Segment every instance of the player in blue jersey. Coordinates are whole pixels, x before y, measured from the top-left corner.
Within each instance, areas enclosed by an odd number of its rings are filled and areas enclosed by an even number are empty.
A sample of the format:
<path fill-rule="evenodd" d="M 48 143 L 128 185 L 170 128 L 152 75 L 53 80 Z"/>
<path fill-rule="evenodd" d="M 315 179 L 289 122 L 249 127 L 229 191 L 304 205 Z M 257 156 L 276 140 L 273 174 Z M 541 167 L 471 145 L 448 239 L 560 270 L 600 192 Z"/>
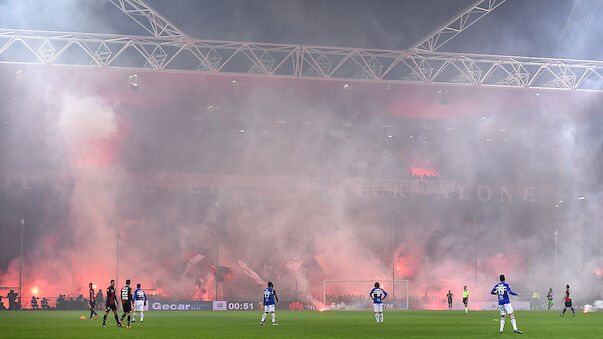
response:
<path fill-rule="evenodd" d="M 380 288 L 380 284 L 377 282 L 375 282 L 374 287 L 370 292 L 369 295 L 373 301 L 373 305 L 375 314 L 375 317 L 377 324 L 383 324 L 383 306 L 382 301 L 387 297 L 387 293 L 382 289 Z"/>
<path fill-rule="evenodd" d="M 278 303 L 278 298 L 276 292 L 273 288 L 272 282 L 268 282 L 267 287 L 263 292 L 264 294 L 263 300 L 264 308 L 264 313 L 261 318 L 260 325 L 264 325 L 265 318 L 270 312 L 272 317 L 272 325 L 279 325 L 276 323 L 275 308 L 275 299 Z"/>
<path fill-rule="evenodd" d="M 511 322 L 515 333 L 522 334 L 522 332 L 517 329 L 516 321 L 514 317 L 513 309 L 509 300 L 509 294 L 519 296 L 519 294 L 511 291 L 510 287 L 505 281 L 505 276 L 500 274 L 500 282 L 492 288 L 491 294 L 498 296 L 498 301 L 501 318 L 500 323 L 500 332 L 502 335 L 504 327 L 506 314 L 510 315 Z"/>
<path fill-rule="evenodd" d="M 141 289 L 141 285 L 139 282 L 136 286 L 137 288 L 134 293 L 134 309 L 132 321 L 135 322 L 136 318 L 136 312 L 140 312 L 140 322 L 143 322 L 144 316 L 144 308 L 147 304 L 147 300 L 145 292 Z"/>

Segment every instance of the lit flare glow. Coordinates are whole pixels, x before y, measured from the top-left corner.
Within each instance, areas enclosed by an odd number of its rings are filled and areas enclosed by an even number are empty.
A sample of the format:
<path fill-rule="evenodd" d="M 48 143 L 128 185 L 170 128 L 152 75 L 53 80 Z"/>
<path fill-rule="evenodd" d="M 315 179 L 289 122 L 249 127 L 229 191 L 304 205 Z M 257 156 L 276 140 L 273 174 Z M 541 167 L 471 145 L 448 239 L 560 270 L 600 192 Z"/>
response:
<path fill-rule="evenodd" d="M 37 287 L 33 287 L 31 290 L 31 291 L 33 295 L 37 295 L 39 291 Z"/>

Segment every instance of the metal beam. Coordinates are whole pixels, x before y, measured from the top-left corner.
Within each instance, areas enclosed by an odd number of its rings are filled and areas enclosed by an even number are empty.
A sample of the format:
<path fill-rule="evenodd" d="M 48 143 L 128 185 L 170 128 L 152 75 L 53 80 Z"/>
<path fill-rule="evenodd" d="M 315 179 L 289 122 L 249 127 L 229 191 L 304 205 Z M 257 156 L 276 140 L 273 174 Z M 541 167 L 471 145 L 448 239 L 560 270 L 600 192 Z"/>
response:
<path fill-rule="evenodd" d="M 564 56 L 564 57 L 577 55 L 581 52 L 588 29 L 599 7 L 600 1 L 598 0 L 575 0 L 558 42 L 555 54 L 557 56 Z"/>
<path fill-rule="evenodd" d="M 433 52 L 437 50 L 442 46 L 495 9 L 507 0 L 478 0 L 452 18 L 447 22 L 433 31 L 429 34 L 411 46 L 410 48 L 422 52 Z"/>
<path fill-rule="evenodd" d="M 128 16 L 153 36 L 156 37 L 165 37 L 184 38 L 188 36 L 177 27 L 162 16 L 155 10 L 148 5 L 145 1 L 139 0 L 107 0 L 112 4 Z"/>
<path fill-rule="evenodd" d="M 80 66 L 106 68 L 121 68 L 162 72 L 178 72 L 253 76 L 262 77 L 374 82 L 379 83 L 403 83 L 518 88 L 543 88 L 557 90 L 582 90 L 603 91 L 603 61 L 453 53 L 344 48 L 287 44 L 269 44 L 245 42 L 198 40 L 187 38 L 131 36 L 107 34 L 90 34 L 66 32 L 33 31 L 0 29 L 0 63 Z"/>

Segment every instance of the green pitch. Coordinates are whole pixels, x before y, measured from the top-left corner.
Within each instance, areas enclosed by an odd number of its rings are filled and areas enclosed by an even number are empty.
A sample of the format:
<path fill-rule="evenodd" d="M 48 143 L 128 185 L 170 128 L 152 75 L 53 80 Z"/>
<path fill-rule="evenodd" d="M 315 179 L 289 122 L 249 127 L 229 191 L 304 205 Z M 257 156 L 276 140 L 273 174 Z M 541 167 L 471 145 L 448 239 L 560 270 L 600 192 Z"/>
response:
<path fill-rule="evenodd" d="M 539 312 L 517 311 L 516 315 L 519 329 L 523 331 L 523 335 L 513 334 L 510 322 L 506 322 L 504 335 L 499 335 L 499 316 L 497 311 L 475 311 L 465 315 L 463 311 L 385 311 L 384 325 L 376 325 L 373 312 L 367 311 L 277 311 L 278 326 L 271 326 L 269 316 L 265 325 L 260 327 L 259 322 L 262 313 L 258 311 L 217 311 L 145 312 L 145 323 L 132 323 L 132 328 L 117 328 L 111 312 L 108 318 L 106 328 L 102 328 L 102 315 L 96 320 L 80 320 L 80 316 L 88 313 L 75 311 L 13 311 L 0 313 L 0 337 L 5 338 L 190 338 L 213 337 L 272 337 L 276 338 L 341 337 L 357 337 L 456 338 L 497 338 L 518 336 L 532 338 L 602 338 L 603 312 L 579 313 L 573 318 L 567 314 L 562 319 L 557 312 Z"/>

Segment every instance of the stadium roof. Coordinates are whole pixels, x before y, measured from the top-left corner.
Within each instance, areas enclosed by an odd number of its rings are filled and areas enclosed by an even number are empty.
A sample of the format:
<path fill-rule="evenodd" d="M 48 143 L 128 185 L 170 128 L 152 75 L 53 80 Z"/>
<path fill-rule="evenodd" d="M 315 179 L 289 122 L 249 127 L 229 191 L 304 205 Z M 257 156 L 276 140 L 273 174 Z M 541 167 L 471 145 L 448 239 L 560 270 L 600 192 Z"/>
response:
<path fill-rule="evenodd" d="M 380 0 L 374 1 L 352 0 L 311 1 L 297 0 L 185 0 L 171 1 L 147 0 L 148 4 L 190 36 L 197 39 L 238 41 L 401 50 L 407 48 L 455 15 L 476 2 L 472 0 L 421 0 Z M 603 51 L 596 42 L 603 30 L 603 20 L 597 20 L 599 13 L 597 1 L 543 0 L 510 0 L 503 3 L 439 50 L 449 52 L 571 58 L 595 60 L 603 60 Z M 10 1 L 1 4 L 0 28 L 145 35 L 143 30 L 106 0 L 80 1 L 75 0 L 47 1 L 40 0 Z M 573 7 L 579 3 L 583 9 L 590 10 L 587 23 L 583 24 L 581 34 L 584 44 L 580 50 L 557 50 L 564 30 L 572 13 L 576 22 L 578 10 Z"/>
<path fill-rule="evenodd" d="M 542 95 L 542 91 L 525 93 L 527 100 L 517 101 L 517 90 L 526 87 L 571 89 L 581 79 L 592 80 L 590 89 L 603 90 L 603 62 L 581 63 L 576 75 L 571 67 L 555 63 L 555 59 L 508 60 L 504 55 L 550 57 L 563 52 L 582 58 L 601 59 L 602 51 L 592 42 L 603 25 L 597 19 L 598 5 L 596 1 L 528 0 L 495 0 L 403 1 L 393 0 L 371 1 L 347 0 L 320 1 L 282 0 L 166 1 L 148 0 L 154 10 L 187 35 L 186 40 L 202 39 L 267 42 L 293 48 L 315 45 L 389 49 L 399 51 L 406 49 L 458 14 L 478 3 L 482 6 L 493 3 L 497 7 L 437 50 L 435 57 L 431 54 L 411 56 L 409 61 L 417 63 L 420 58 L 431 58 L 427 67 L 406 68 L 377 79 L 363 76 L 362 71 L 375 71 L 371 64 L 361 69 L 359 81 L 376 80 L 375 88 L 355 83 L 353 99 L 361 102 L 369 99 L 384 105 L 374 105 L 379 112 L 426 117 L 443 117 L 493 106 L 514 109 L 509 103 L 541 105 L 542 101 L 554 106 L 558 94 Z M 0 6 L 0 11 L 4 13 L 0 27 L 43 30 L 119 34 L 114 36 L 102 36 L 102 39 L 131 39 L 126 35 L 151 35 L 117 8 L 120 2 L 116 0 L 75 1 L 11 0 Z M 201 69 L 202 79 L 189 77 L 156 77 L 146 72 L 142 89 L 138 94 L 127 97 L 118 86 L 101 86 L 108 100 L 126 102 L 134 99 L 152 105 L 166 98 L 166 87 L 179 89 L 169 91 L 171 102 L 190 100 L 190 87 L 205 93 L 209 85 L 201 80 L 211 79 L 215 70 Z M 326 52 L 320 49 L 316 52 L 301 50 L 301 56 L 317 58 L 303 70 L 284 71 L 288 79 L 305 78 L 343 80 L 357 78 L 352 67 L 342 77 L 335 73 L 324 76 L 315 73 L 322 67 L 317 56 Z M 125 71 L 103 75 L 107 79 L 125 77 L 129 69 L 171 70 L 161 63 L 151 50 L 165 41 L 158 39 L 147 46 L 147 59 L 137 65 L 119 64 Z M 38 57 L 49 63 L 61 49 L 60 37 L 34 32 Z M 238 88 L 269 84 L 256 78 L 268 67 L 259 54 L 246 69 L 226 74 L 251 75 Z M 573 22 L 581 23 L 581 48 L 564 49 L 563 36 Z M 324 97 L 339 95 L 344 82 L 332 86 L 311 84 L 291 84 L 307 94 L 319 87 Z M 459 84 L 472 86 L 465 89 L 455 88 L 441 91 L 436 87 L 399 86 L 401 77 L 406 83 Z M 99 37 L 90 35 L 88 55 L 95 56 L 101 68 L 109 63 L 100 55 L 103 46 L 92 42 Z M 501 85 L 514 88 L 486 97 L 480 85 Z M 264 46 L 238 44 L 233 47 L 252 52 L 261 51 Z M 472 52 L 481 54 L 492 53 L 503 55 L 479 62 L 479 55 L 466 54 Z M 576 17 L 578 5 L 590 9 L 586 18 Z M 394 57 L 381 58 L 383 70 Z M 540 76 L 537 82 L 523 83 L 526 73 L 530 79 Z M 79 33 L 71 33 L 70 42 L 83 38 Z M 201 52 L 208 59 L 212 58 L 211 49 L 207 48 Z M 7 32 L 0 44 L 10 41 L 12 32 Z M 329 68 L 335 68 L 338 59 L 331 57 Z M 47 41 L 55 43 L 53 51 L 43 45 Z M 229 55 L 223 54 L 221 60 L 223 69 Z M 119 46 L 113 47 L 111 57 L 116 56 Z M 350 60 L 363 55 L 353 51 Z M 91 61 L 85 58 L 80 65 L 91 65 Z M 488 73 L 492 83 L 482 82 Z M 178 54 L 165 48 L 168 56 Z M 167 41 L 176 45 L 178 38 Z M 395 79 L 391 86 L 382 84 Z M 473 67 L 482 68 L 475 75 Z M 176 87 L 173 81 L 183 81 Z M 497 66 L 502 59 L 504 67 Z M 127 0 L 134 4 L 140 0 Z M 538 64 L 529 66 L 534 60 Z"/>

